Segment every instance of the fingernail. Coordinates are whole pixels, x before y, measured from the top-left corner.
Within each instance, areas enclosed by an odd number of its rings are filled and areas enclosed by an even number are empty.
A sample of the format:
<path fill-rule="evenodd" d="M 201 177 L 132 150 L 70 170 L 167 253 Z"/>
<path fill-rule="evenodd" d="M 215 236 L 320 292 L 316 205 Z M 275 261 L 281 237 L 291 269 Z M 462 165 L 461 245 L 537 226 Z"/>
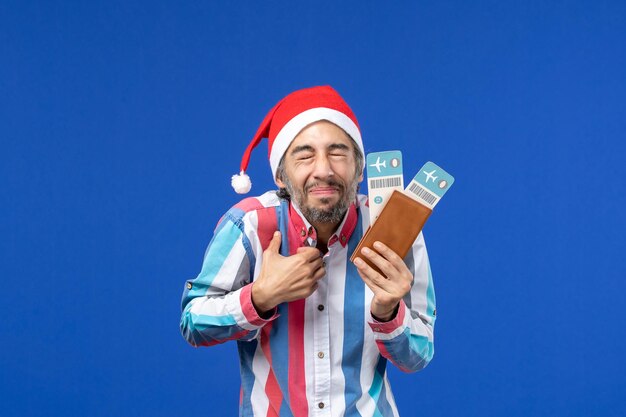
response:
<path fill-rule="evenodd" d="M 361 252 L 365 254 L 366 254 L 366 255 L 371 253 L 371 250 L 369 248 L 365 247 L 363 248 L 362 248 Z"/>
<path fill-rule="evenodd" d="M 360 258 L 356 258 L 354 262 L 357 265 L 361 266 L 363 263 L 363 262 Z"/>
<path fill-rule="evenodd" d="M 374 247 L 378 249 L 382 249 L 382 245 L 381 242 L 377 241 L 373 244 Z"/>

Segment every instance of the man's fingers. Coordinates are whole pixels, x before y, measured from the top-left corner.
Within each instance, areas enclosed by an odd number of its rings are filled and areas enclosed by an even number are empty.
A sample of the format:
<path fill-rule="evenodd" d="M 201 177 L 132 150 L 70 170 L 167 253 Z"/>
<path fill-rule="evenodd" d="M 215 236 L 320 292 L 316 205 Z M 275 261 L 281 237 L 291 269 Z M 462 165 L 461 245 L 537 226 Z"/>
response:
<path fill-rule="evenodd" d="M 393 265 L 397 268 L 401 263 L 404 264 L 403 259 L 398 255 L 390 248 L 380 241 L 375 241 L 372 247 L 381 255 Z"/>
<path fill-rule="evenodd" d="M 357 271 L 359 275 L 363 281 L 369 288 L 373 292 L 375 296 L 379 294 L 385 293 L 386 291 L 366 273 L 357 266 Z M 355 264 L 357 264 L 360 258 L 355 258 Z M 365 266 L 366 264 L 362 260 L 361 261 Z M 384 280 L 381 277 L 380 280 Z M 374 272 L 376 271 L 371 270 Z"/>
<path fill-rule="evenodd" d="M 312 272 L 324 267 L 324 264 L 321 257 L 311 260 L 308 264 L 308 265 L 311 269 Z"/>
<path fill-rule="evenodd" d="M 408 268 L 402 257 L 390 248 L 382 243 L 383 242 L 376 241 L 373 246 L 389 263 L 394 269 L 389 271 L 395 273 L 393 274 L 399 273 L 398 277 L 403 281 L 408 282 L 413 282 L 413 276 L 411 272 Z"/>
<path fill-rule="evenodd" d="M 382 280 L 386 280 L 386 278 L 382 276 L 365 262 L 361 257 L 356 257 L 354 263 L 362 278 L 366 279 L 368 281 L 374 285 L 379 286 L 381 285 Z"/>
<path fill-rule="evenodd" d="M 271 241 L 270 242 L 266 250 L 275 253 L 280 253 L 281 239 L 282 241 L 281 232 L 279 231 L 275 231 Z"/>
<path fill-rule="evenodd" d="M 323 264 L 322 264 L 314 271 L 313 275 L 313 279 L 317 281 L 325 276 L 326 272 L 325 268 Z"/>
<path fill-rule="evenodd" d="M 321 253 L 317 248 L 311 247 L 301 247 L 297 249 L 296 253 L 303 256 L 306 260 L 311 261 L 313 261 L 317 259 L 321 259 Z"/>
<path fill-rule="evenodd" d="M 370 261 L 379 268 L 386 278 L 390 278 L 394 276 L 395 268 L 393 264 L 387 259 L 382 256 L 375 251 L 365 247 L 361 249 L 361 253 L 367 257 Z"/>

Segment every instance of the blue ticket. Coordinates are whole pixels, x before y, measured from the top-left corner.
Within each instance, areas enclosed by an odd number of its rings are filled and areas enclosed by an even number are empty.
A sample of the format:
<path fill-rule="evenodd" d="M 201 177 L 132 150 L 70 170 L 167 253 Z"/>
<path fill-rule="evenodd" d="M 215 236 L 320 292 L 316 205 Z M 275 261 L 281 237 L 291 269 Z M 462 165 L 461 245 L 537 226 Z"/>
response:
<path fill-rule="evenodd" d="M 370 218 L 370 224 L 373 224 L 393 191 L 395 189 L 402 191 L 404 188 L 402 154 L 400 151 L 395 150 L 393 151 L 377 152 L 368 154 L 366 160 L 366 169 L 368 180 L 368 194 Z"/>
<path fill-rule="evenodd" d="M 432 209 L 439 201 L 452 185 L 454 182 L 454 177 L 432 162 L 427 162 L 415 176 L 406 189 L 407 194 L 414 198 L 421 203 Z"/>

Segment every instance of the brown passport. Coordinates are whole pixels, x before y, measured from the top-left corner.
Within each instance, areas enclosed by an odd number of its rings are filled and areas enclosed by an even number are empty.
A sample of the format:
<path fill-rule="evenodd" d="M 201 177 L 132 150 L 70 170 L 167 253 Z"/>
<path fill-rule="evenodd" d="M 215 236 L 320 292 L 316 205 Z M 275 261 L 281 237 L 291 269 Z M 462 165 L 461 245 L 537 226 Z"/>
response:
<path fill-rule="evenodd" d="M 373 248 L 373 242 L 379 241 L 385 244 L 401 257 L 405 257 L 432 212 L 432 210 L 400 191 L 395 189 L 373 225 L 369 227 L 351 256 L 351 262 L 358 256 L 374 269 L 382 274 L 378 267 L 372 263 L 360 252 L 363 247 Z"/>

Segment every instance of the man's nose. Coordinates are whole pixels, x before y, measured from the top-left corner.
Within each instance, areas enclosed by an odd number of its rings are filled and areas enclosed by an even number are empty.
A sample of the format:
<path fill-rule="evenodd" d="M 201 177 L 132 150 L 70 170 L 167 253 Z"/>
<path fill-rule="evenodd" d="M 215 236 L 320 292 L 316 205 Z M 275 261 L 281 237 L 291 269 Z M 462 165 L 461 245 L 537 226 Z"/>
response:
<path fill-rule="evenodd" d="M 330 161 L 328 157 L 324 156 L 319 156 L 321 157 L 316 158 L 313 175 L 317 178 L 327 178 L 330 176 L 334 175 Z"/>

